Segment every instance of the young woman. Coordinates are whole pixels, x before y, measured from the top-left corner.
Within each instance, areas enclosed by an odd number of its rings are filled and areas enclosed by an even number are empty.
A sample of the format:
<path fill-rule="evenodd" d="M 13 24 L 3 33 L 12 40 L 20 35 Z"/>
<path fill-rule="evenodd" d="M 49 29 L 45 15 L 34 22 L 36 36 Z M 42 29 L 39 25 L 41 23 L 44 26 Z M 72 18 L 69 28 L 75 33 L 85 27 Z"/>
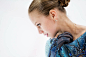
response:
<path fill-rule="evenodd" d="M 30 19 L 34 25 L 38 28 L 39 33 L 41 34 L 48 35 L 46 36 L 51 38 L 47 41 L 46 46 L 46 56 L 49 57 L 68 57 L 85 56 L 86 54 L 85 50 L 86 52 L 86 26 L 79 25 L 72 22 L 66 15 L 66 11 L 64 7 L 67 7 L 69 2 L 71 1 L 69 0 L 33 0 L 28 10 L 29 15 Z M 66 39 L 71 38 L 70 36 L 66 37 L 68 36 L 62 36 L 65 37 L 59 40 L 58 37 L 60 34 L 61 36 L 63 35 L 67 35 L 65 34 L 70 35 L 70 33 L 73 37 L 72 42 L 66 44 L 62 44 L 60 47 L 60 49 L 56 48 L 58 47 L 58 43 L 59 42 L 59 46 L 62 41 L 63 39 L 68 40 Z M 56 43 L 53 47 L 52 46 L 53 44 L 54 42 Z M 56 42 L 53 40 L 58 39 L 56 40 L 57 42 Z M 52 47 L 52 48 L 51 50 L 51 46 Z M 61 41 L 61 42 L 60 42 L 58 41 Z"/>

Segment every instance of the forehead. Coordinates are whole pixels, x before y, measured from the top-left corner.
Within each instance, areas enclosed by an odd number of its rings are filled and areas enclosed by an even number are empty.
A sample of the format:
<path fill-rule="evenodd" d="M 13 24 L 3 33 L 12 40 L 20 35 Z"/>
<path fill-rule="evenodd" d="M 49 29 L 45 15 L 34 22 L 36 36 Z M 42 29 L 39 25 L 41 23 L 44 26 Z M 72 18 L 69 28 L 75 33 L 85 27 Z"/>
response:
<path fill-rule="evenodd" d="M 35 22 L 45 21 L 43 20 L 47 18 L 47 17 L 39 13 L 38 11 L 34 10 L 33 12 L 29 13 L 30 20 L 35 24 Z"/>
<path fill-rule="evenodd" d="M 32 11 L 34 12 L 29 13 L 29 17 L 32 23 L 37 22 L 37 21 L 39 18 L 40 17 L 37 11 Z"/>
<path fill-rule="evenodd" d="M 33 11 L 30 13 L 29 14 L 30 19 L 32 19 L 40 17 L 37 11 L 33 10 L 35 11 Z"/>

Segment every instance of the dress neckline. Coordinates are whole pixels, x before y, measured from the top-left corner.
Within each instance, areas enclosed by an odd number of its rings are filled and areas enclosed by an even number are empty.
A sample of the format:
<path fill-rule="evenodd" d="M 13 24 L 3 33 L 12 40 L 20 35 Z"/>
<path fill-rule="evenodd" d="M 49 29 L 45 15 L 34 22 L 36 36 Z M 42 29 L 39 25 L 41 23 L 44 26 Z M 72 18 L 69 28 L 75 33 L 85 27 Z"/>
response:
<path fill-rule="evenodd" d="M 71 44 L 76 41 L 83 36 L 86 34 L 86 32 L 84 32 L 81 36 L 74 40 L 73 42 L 67 44 Z M 55 38 L 51 39 L 49 40 L 51 40 L 50 43 L 52 43 L 53 42 Z M 85 37 L 83 37 L 83 38 L 84 38 Z"/>
<path fill-rule="evenodd" d="M 74 41 L 80 38 L 84 35 L 86 34 L 86 32 L 84 32 L 81 36 L 74 40 Z"/>
<path fill-rule="evenodd" d="M 72 42 L 65 45 L 71 44 L 77 41 L 78 39 L 83 38 L 86 36 L 86 32 L 85 31 L 82 35 Z"/>

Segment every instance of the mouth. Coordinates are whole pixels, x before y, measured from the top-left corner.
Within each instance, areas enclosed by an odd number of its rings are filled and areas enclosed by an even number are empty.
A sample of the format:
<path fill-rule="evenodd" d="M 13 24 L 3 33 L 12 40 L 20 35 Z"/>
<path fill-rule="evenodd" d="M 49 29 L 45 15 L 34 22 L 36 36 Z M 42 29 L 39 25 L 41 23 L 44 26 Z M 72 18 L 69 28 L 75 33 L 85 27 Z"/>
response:
<path fill-rule="evenodd" d="M 47 36 L 48 38 L 48 34 L 47 32 Z"/>
<path fill-rule="evenodd" d="M 48 33 L 47 34 L 43 34 L 48 37 Z"/>

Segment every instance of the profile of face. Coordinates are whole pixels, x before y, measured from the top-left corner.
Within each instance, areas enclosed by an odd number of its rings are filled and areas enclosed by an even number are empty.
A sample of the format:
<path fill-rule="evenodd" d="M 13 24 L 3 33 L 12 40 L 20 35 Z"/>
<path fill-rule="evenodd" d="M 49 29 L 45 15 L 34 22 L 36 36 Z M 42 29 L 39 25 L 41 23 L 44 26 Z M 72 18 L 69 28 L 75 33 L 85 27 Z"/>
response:
<path fill-rule="evenodd" d="M 48 16 L 45 16 L 39 13 L 37 13 L 39 12 L 35 10 L 29 14 L 30 19 L 33 24 L 37 27 L 39 34 L 43 34 L 48 36 L 46 37 L 49 37 L 54 38 L 56 34 L 60 29 L 59 22 L 58 21 L 56 12 L 53 10 L 51 10 Z"/>

